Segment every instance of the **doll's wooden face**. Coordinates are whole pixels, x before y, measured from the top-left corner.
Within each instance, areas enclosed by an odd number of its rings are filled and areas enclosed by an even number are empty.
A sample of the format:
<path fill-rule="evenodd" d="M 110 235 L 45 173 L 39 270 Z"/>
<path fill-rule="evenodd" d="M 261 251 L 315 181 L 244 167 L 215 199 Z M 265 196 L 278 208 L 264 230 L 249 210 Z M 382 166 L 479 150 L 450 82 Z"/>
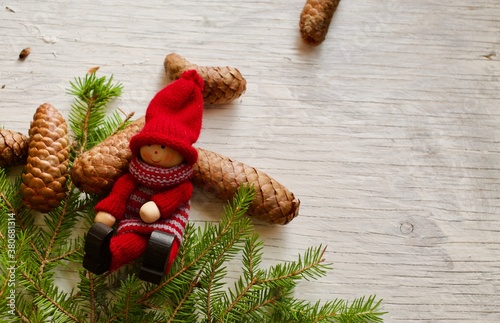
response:
<path fill-rule="evenodd" d="M 145 145 L 140 148 L 140 155 L 143 161 L 148 164 L 152 166 L 164 167 L 165 168 L 176 166 L 182 163 L 184 158 L 181 154 L 172 148 L 161 145 L 154 144 L 152 145 Z"/>

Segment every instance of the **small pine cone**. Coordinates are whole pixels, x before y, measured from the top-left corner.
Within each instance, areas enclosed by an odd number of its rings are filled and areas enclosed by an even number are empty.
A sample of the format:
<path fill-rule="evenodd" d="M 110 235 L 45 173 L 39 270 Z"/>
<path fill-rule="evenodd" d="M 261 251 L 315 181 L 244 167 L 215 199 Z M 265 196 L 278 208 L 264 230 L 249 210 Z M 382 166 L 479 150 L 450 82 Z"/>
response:
<path fill-rule="evenodd" d="M 129 124 L 126 128 L 107 138 L 105 140 L 84 153 L 75 160 L 71 169 L 71 178 L 74 184 L 83 192 L 98 194 L 102 195 L 109 192 L 116 180 L 128 169 L 128 165 L 132 156 L 129 146 L 130 139 L 142 129 L 145 123 L 145 118 L 142 117 Z"/>
<path fill-rule="evenodd" d="M 3 129 L 0 129 L 0 167 L 7 167 L 24 164 L 28 153 L 28 144 L 29 138 L 21 133 Z"/>
<path fill-rule="evenodd" d="M 199 155 L 197 163 L 194 166 L 194 171 L 193 182 L 207 191 L 214 192 L 217 197 L 224 200 L 232 198 L 235 194 L 240 185 L 247 183 L 253 186 L 256 193 L 255 199 L 250 206 L 247 214 L 256 218 L 272 224 L 286 224 L 298 215 L 300 202 L 289 190 L 272 178 L 259 170 L 213 152 L 199 148 L 197 148 Z"/>
<path fill-rule="evenodd" d="M 340 0 L 307 0 L 300 17 L 300 30 L 301 36 L 305 42 L 311 45 L 318 45 L 322 43 L 325 38 L 334 13 L 336 10 Z"/>
<path fill-rule="evenodd" d="M 164 61 L 164 66 L 167 76 L 171 80 L 178 79 L 184 71 L 194 69 L 198 72 L 204 81 L 204 86 L 203 97 L 205 102 L 214 105 L 228 103 L 240 97 L 246 90 L 246 81 L 241 74 L 238 69 L 231 67 L 211 67 L 201 66 L 191 63 L 181 56 L 175 53 L 168 54 Z"/>
<path fill-rule="evenodd" d="M 22 184 L 21 189 L 24 201 L 28 208 L 42 212 L 49 212 L 57 207 L 66 195 L 66 183 L 70 149 L 67 123 L 59 112 L 50 103 L 43 103 L 36 111 L 29 132 L 29 148 L 27 161 L 22 176 Z"/>

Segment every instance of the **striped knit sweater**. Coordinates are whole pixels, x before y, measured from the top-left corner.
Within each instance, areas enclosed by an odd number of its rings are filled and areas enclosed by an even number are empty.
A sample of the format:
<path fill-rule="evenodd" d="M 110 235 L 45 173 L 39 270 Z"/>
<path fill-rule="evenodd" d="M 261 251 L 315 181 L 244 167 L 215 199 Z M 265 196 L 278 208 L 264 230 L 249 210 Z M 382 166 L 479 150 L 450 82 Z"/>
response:
<path fill-rule="evenodd" d="M 192 195 L 193 186 L 189 179 L 193 172 L 192 166 L 183 164 L 170 168 L 165 168 L 150 166 L 135 157 L 130 164 L 129 172 L 118 179 L 109 195 L 96 205 L 95 210 L 107 212 L 114 216 L 118 221 L 117 234 L 131 232 L 148 235 L 157 230 L 173 234 L 181 245 L 184 230 L 188 221 L 190 206 L 189 202 Z M 153 223 L 144 223 L 139 215 L 140 206 L 149 201 L 154 201 L 158 207 L 161 215 L 160 219 Z"/>

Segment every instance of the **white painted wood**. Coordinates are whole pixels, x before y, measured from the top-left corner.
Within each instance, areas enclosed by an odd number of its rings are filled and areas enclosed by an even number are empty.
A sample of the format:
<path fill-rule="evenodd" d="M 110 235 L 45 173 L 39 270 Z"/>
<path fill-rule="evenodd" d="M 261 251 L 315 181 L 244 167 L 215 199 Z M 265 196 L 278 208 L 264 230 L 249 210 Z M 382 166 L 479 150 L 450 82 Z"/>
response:
<path fill-rule="evenodd" d="M 327 260 L 335 265 L 324 279 L 299 285 L 299 296 L 309 300 L 357 297 L 372 294 L 384 299 L 387 322 L 500 322 L 500 90 L 500 2 L 496 0 L 409 1 L 341 1 L 324 44 L 312 49 L 299 39 L 298 20 L 304 1 L 293 0 L 203 1 L 65 1 L 8 0 L 0 2 L 0 123 L 7 128 L 26 133 L 34 111 L 42 102 L 51 102 L 66 116 L 72 99 L 66 92 L 70 80 L 99 65 L 101 75 L 112 75 L 125 86 L 123 96 L 113 105 L 143 115 L 150 99 L 165 83 L 163 58 L 174 51 L 201 65 L 229 65 L 238 67 L 248 81 L 248 91 L 234 104 L 207 110 L 198 146 L 213 150 L 261 169 L 288 187 L 302 202 L 299 217 L 286 226 L 273 227 L 258 222 L 256 228 L 266 242 L 266 263 L 293 259 L 311 245 L 328 244 Z M 200 192 L 194 197 L 193 222 L 216 221 L 222 204 Z M 23 62 L 16 58 L 23 47 L 32 47 L 31 55 Z M 63 281 L 71 274 L 62 270 L 57 276 Z M 230 275 L 237 276 L 238 266 L 230 267 Z"/>

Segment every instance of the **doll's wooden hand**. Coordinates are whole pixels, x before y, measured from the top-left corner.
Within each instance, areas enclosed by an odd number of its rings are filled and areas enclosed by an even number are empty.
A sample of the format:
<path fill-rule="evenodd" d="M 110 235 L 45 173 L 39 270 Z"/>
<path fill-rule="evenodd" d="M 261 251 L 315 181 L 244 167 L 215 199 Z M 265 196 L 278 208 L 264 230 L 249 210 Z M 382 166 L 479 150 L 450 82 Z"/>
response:
<path fill-rule="evenodd" d="M 147 202 L 148 203 L 143 204 L 141 208 L 140 209 L 140 216 L 143 221 L 147 223 L 152 223 L 156 221 L 160 218 L 161 214 L 159 209 L 155 202 L 151 201 Z"/>
<path fill-rule="evenodd" d="M 116 220 L 116 218 L 112 215 L 108 213 L 103 211 L 100 211 L 96 214 L 94 222 L 100 222 L 110 227 L 111 227 L 115 224 Z"/>

